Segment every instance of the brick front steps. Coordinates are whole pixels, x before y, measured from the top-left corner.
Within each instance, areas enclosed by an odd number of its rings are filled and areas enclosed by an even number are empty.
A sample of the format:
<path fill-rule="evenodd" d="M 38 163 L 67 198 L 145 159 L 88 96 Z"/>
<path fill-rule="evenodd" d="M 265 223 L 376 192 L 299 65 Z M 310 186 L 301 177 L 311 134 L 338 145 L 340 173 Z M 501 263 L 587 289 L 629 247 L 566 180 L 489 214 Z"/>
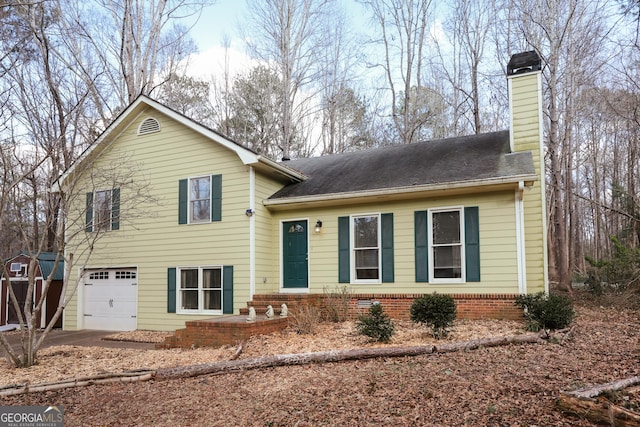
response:
<path fill-rule="evenodd" d="M 187 321 L 184 329 L 176 330 L 174 335 L 166 338 L 164 342 L 156 345 L 157 349 L 180 348 L 215 347 L 226 345 L 234 345 L 254 335 L 269 334 L 286 328 L 289 324 L 289 319 L 280 317 L 281 305 L 286 304 L 290 312 L 297 307 L 320 300 L 321 295 L 280 294 L 254 295 L 252 301 L 247 302 L 247 307 L 240 309 L 240 315 L 219 317 L 201 320 Z M 254 307 L 257 315 L 256 320 L 251 322 L 246 321 L 250 307 Z M 273 318 L 267 319 L 265 315 L 268 304 L 273 307 L 275 314 Z"/>
<path fill-rule="evenodd" d="M 247 322 L 247 315 L 235 315 L 201 320 L 187 321 L 184 329 L 176 330 L 175 334 L 166 338 L 164 342 L 156 345 L 156 349 L 182 348 L 215 347 L 226 345 L 233 345 L 243 341 L 254 335 L 267 334 L 281 330 L 288 326 L 288 318 L 282 318 L 277 315 L 269 320 L 264 316 L 258 316 L 255 321 Z"/>

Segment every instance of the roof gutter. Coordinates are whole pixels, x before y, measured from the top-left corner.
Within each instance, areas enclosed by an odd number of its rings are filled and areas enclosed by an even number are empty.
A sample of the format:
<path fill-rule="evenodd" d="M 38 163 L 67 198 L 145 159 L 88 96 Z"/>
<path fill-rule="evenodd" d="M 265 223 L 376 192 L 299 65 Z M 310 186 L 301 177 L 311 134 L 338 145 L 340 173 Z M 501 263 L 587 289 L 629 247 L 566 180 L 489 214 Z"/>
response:
<path fill-rule="evenodd" d="M 459 194 L 475 187 L 480 191 L 488 191 L 511 188 L 516 188 L 522 183 L 528 186 L 539 179 L 536 174 L 468 181 L 451 182 L 447 183 L 397 187 L 378 189 L 346 192 L 273 199 L 267 199 L 262 202 L 266 207 L 273 210 L 290 209 L 312 205 L 330 205 L 345 204 L 349 200 L 357 199 L 360 204 L 365 199 L 375 200 L 373 199 L 405 199 L 422 192 L 426 198 L 431 193 L 439 196 L 443 193 Z"/>
<path fill-rule="evenodd" d="M 304 181 L 309 178 L 302 173 L 281 163 L 274 161 L 267 157 L 260 155 L 256 156 L 257 162 L 276 170 L 286 177 L 295 181 L 300 182 Z M 251 164 L 250 162 L 246 164 Z"/>

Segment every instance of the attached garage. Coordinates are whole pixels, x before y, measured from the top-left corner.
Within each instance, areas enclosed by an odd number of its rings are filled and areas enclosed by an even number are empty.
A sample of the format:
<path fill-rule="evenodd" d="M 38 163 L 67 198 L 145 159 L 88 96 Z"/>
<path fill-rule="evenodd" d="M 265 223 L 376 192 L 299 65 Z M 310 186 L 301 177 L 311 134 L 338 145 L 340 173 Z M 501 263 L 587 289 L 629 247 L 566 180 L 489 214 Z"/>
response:
<path fill-rule="evenodd" d="M 107 269 L 91 269 L 85 270 L 85 280 L 83 285 L 84 329 L 122 331 L 136 330 L 137 326 L 137 268 L 109 268 Z"/>

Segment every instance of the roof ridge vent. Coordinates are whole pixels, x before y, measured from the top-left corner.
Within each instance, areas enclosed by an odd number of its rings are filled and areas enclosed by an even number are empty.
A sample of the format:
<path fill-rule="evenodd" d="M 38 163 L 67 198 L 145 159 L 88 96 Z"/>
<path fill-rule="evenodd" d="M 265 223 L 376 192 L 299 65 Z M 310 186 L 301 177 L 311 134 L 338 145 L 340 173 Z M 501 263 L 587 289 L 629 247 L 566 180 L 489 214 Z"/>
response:
<path fill-rule="evenodd" d="M 160 130 L 160 124 L 158 120 L 152 117 L 150 117 L 143 120 L 139 126 L 138 131 L 138 135 L 144 135 L 159 132 Z"/>

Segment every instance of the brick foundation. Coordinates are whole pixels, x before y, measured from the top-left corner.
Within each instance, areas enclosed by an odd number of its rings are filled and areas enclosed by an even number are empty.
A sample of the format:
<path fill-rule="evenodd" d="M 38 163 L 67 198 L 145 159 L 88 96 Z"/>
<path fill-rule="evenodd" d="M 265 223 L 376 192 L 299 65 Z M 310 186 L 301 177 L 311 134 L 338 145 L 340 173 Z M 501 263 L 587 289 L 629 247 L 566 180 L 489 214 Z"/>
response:
<path fill-rule="evenodd" d="M 458 318 L 471 319 L 492 319 L 519 320 L 523 318 L 522 310 L 514 305 L 516 294 L 451 294 L 456 303 Z M 378 301 L 383 307 L 386 314 L 393 318 L 409 320 L 410 314 L 410 308 L 414 300 L 423 296 L 425 294 L 358 294 L 354 293 L 349 295 L 350 299 L 348 312 L 349 318 L 354 319 L 367 312 L 370 305 L 373 301 Z M 323 310 L 327 308 L 325 295 L 319 294 L 300 295 L 292 294 L 267 294 L 265 295 L 255 295 L 253 301 L 249 302 L 247 306 L 255 306 L 257 314 L 263 312 L 267 304 L 271 304 L 277 311 L 281 303 L 286 303 L 290 311 L 298 304 L 310 304 L 318 306 Z"/>
<path fill-rule="evenodd" d="M 457 311 L 457 318 L 470 319 L 486 319 L 521 320 L 523 316 L 522 310 L 513 304 L 517 295 L 513 294 L 451 294 L 456 303 Z M 349 306 L 349 317 L 354 318 L 367 312 L 369 305 L 376 300 L 383 306 L 384 312 L 392 318 L 406 320 L 410 319 L 410 310 L 413 300 L 420 297 L 424 294 L 352 294 Z"/>

